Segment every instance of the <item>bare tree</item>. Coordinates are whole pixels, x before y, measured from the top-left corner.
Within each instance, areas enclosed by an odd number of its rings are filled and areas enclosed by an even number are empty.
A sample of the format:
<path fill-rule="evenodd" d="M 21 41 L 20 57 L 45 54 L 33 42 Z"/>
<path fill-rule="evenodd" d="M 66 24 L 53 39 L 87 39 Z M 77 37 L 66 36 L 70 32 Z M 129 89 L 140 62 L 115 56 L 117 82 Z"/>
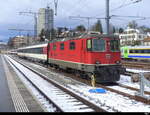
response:
<path fill-rule="evenodd" d="M 134 28 L 134 29 L 138 27 L 138 25 L 136 21 L 134 20 L 128 23 L 128 27 L 133 28 Z"/>

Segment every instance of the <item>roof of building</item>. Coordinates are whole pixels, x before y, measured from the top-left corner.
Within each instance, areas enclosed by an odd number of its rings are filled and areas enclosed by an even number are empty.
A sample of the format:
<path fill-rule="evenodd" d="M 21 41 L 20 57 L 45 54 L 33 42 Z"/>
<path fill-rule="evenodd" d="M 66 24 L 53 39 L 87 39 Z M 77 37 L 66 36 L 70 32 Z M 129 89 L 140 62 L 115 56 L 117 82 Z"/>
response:
<path fill-rule="evenodd" d="M 146 42 L 150 42 L 150 37 L 146 38 L 142 41 Z"/>

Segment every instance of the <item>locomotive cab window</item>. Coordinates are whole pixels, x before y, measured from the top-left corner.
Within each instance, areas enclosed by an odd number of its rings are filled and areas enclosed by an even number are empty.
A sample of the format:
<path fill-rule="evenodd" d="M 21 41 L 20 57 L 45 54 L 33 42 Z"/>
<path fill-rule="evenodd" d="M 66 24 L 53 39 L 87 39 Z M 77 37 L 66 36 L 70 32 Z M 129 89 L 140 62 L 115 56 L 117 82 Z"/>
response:
<path fill-rule="evenodd" d="M 92 42 L 92 51 L 105 51 L 105 40 L 101 39 L 93 39 Z"/>
<path fill-rule="evenodd" d="M 70 42 L 69 48 L 71 49 L 69 50 L 75 50 L 75 42 Z"/>
<path fill-rule="evenodd" d="M 92 50 L 92 40 L 87 40 L 87 50 L 90 51 Z"/>
<path fill-rule="evenodd" d="M 110 40 L 110 50 L 114 52 L 116 52 L 120 50 L 119 47 L 120 49 L 119 40 Z"/>

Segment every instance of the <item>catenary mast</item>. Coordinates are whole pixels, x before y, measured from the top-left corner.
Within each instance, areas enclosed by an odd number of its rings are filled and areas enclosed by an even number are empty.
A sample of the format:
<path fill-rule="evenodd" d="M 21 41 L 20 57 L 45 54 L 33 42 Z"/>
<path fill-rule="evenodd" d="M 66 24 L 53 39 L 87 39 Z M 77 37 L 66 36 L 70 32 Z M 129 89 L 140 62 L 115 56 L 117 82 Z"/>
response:
<path fill-rule="evenodd" d="M 110 34 L 109 23 L 110 18 L 109 13 L 109 0 L 106 0 L 106 34 L 109 35 Z"/>

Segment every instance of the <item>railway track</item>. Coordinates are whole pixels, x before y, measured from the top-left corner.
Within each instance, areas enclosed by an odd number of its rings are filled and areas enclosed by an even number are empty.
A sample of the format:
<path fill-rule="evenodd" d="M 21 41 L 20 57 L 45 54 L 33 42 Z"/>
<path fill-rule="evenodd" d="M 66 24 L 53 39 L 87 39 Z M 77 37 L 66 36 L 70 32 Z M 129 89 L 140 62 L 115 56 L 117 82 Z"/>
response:
<path fill-rule="evenodd" d="M 118 84 L 115 86 L 126 89 L 126 92 L 123 91 L 121 91 L 117 89 L 115 89 L 112 87 L 105 86 L 100 84 L 96 84 L 96 87 L 100 87 L 106 89 L 111 92 L 113 92 L 117 94 L 121 95 L 125 97 L 128 97 L 130 99 L 135 100 L 135 101 L 144 103 L 148 105 L 150 104 L 150 100 L 145 99 L 138 96 L 132 95 L 128 93 L 127 92 L 128 90 L 132 90 L 132 92 L 137 92 L 139 89 L 134 88 L 120 84 Z M 90 81 L 83 79 L 80 78 L 71 74 L 65 73 L 64 72 L 61 74 L 65 74 L 64 75 L 72 78 L 78 81 L 82 81 L 80 82 L 84 83 L 88 85 L 91 85 Z M 60 72 L 60 71 L 54 69 L 50 69 L 53 71 L 61 73 Z M 149 95 L 149 92 L 145 91 L 145 94 Z M 78 91 L 78 93 L 82 94 L 83 92 Z M 117 111 L 117 109 L 114 109 L 114 111 Z M 73 89 L 71 90 L 76 90 L 77 89 Z M 69 88 L 71 89 L 71 87 Z"/>
<path fill-rule="evenodd" d="M 135 89 L 131 87 L 123 86 L 119 84 L 117 87 L 119 88 L 116 89 L 117 88 L 113 89 L 112 87 L 108 87 L 103 85 L 98 84 L 97 86 L 101 87 L 108 90 L 116 93 L 130 98 L 131 99 L 133 99 L 137 101 L 142 102 L 146 104 L 150 104 L 150 100 L 147 99 L 133 94 L 133 95 L 130 94 L 122 90 L 118 90 L 120 87 L 122 89 L 123 88 L 128 89 L 126 91 L 130 90 L 134 91 L 138 91 L 138 89 Z M 150 96 L 149 94 L 150 92 L 148 92 L 146 93 Z"/>
<path fill-rule="evenodd" d="M 150 104 L 150 100 L 140 97 L 136 95 L 133 95 L 129 94 L 128 90 L 129 92 L 129 90 L 135 92 L 135 93 L 139 91 L 139 89 L 125 85 L 121 84 L 113 84 L 112 86 L 108 86 L 105 84 L 101 85 L 103 84 L 96 83 L 96 87 L 100 87 L 112 92 L 116 93 L 129 98 L 132 99 L 134 99 L 135 100 L 149 105 Z M 78 80 L 80 80 L 82 82 L 88 84 L 86 85 L 91 85 L 90 81 L 89 81 L 82 79 L 78 78 Z M 122 90 L 123 87 L 126 91 L 126 92 L 119 90 L 118 91 L 119 86 Z M 144 93 L 148 95 L 149 96 L 150 96 L 150 92 L 146 91 Z M 115 88 L 114 90 L 113 86 L 117 86 L 118 88 Z"/>
<path fill-rule="evenodd" d="M 92 103 L 78 95 L 62 86 L 62 85 L 57 84 L 56 82 L 50 79 L 44 75 L 36 71 L 25 65 L 20 63 L 17 60 L 17 62 L 13 61 L 9 56 L 9 58 L 7 57 L 8 58 L 10 63 L 28 80 L 40 93 L 47 101 L 52 104 L 55 109 L 56 107 L 56 112 L 65 112 L 66 105 L 65 104 L 69 105 L 67 111 L 85 112 L 105 112 L 107 111 L 103 109 Z M 36 81 L 33 81 L 33 79 L 29 78 L 25 72 L 21 70 L 26 70 L 24 69 L 28 69 L 29 73 L 35 74 L 46 81 L 48 83 L 46 84 L 51 84 L 53 89 L 51 89 L 51 94 L 55 95 L 54 97 L 50 97 L 46 92 L 50 91 L 48 90 L 46 91 L 41 88 Z M 21 66 L 18 66 L 18 62 L 20 65 Z M 37 79 L 39 79 L 38 77 Z"/>
<path fill-rule="evenodd" d="M 96 83 L 96 87 L 100 87 L 112 92 L 114 92 L 118 94 L 122 95 L 126 97 L 130 97 L 128 98 L 133 99 L 137 101 L 142 102 L 146 104 L 150 104 L 150 100 L 149 100 L 145 98 L 140 97 L 134 94 L 136 93 L 140 90 L 139 89 L 132 87 L 122 84 L 118 83 L 112 84 L 112 86 L 107 86 L 107 84 L 104 84 L 104 85 Z M 148 95 L 149 96 L 150 96 L 150 92 L 146 91 L 143 92 Z M 90 85 L 90 82 L 86 81 L 87 82 L 81 81 L 83 82 L 89 85 Z M 135 93 L 131 95 L 131 93 L 130 95 L 128 91 L 131 91 Z M 119 88 L 122 89 L 124 88 L 124 90 L 118 90 Z M 115 86 L 118 87 L 114 89 L 113 87 Z M 123 91 L 126 90 L 126 92 Z"/>
<path fill-rule="evenodd" d="M 134 100 L 142 102 L 146 104 L 150 104 L 150 100 L 148 100 L 144 98 L 134 95 L 129 94 L 118 90 L 114 89 L 110 87 L 107 87 L 107 86 L 96 83 L 96 87 L 100 87 L 110 91 L 113 92 L 117 93 L 118 94 L 122 95 L 126 97 L 129 97 L 130 99 L 134 99 Z M 64 74 L 69 77 L 71 76 L 71 78 L 76 79 L 78 81 L 80 81 L 88 85 L 91 85 L 91 82 L 88 80 L 79 78 L 79 77 L 72 75 L 71 75 L 67 73 Z M 121 84 L 117 84 L 115 85 L 119 86 L 123 88 L 126 88 L 128 90 L 139 91 L 139 89 L 128 86 Z M 131 75 L 135 73 L 132 72 L 126 72 L 127 75 Z M 150 95 L 150 92 L 145 91 L 145 94 Z M 59 72 L 59 70 L 55 70 L 53 71 Z"/>
<path fill-rule="evenodd" d="M 125 88 L 135 91 L 139 91 L 139 89 L 132 87 L 122 84 L 118 84 L 119 86 Z M 146 91 L 144 91 L 144 93 L 150 96 L 150 92 Z"/>
<path fill-rule="evenodd" d="M 150 70 L 150 62 L 144 63 L 146 62 L 141 62 L 137 61 L 139 62 L 129 61 L 122 61 L 124 60 L 121 61 L 124 67 L 129 68 L 134 68 L 139 69 L 140 68 L 141 69 Z"/>

